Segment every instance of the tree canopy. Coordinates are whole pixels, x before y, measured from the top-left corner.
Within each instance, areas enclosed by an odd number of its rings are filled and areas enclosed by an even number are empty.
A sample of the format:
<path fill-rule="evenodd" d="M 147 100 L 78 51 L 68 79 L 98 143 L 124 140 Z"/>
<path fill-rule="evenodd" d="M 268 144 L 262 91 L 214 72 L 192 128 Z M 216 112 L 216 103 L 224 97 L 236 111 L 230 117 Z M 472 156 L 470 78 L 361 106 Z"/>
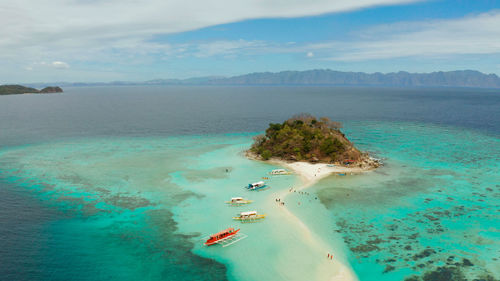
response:
<path fill-rule="evenodd" d="M 267 160 L 273 157 L 290 160 L 317 162 L 334 162 L 346 160 L 358 160 L 361 154 L 344 135 L 340 130 L 342 127 L 341 123 L 333 121 L 326 117 L 318 119 L 312 115 L 303 113 L 303 114 L 296 115 L 282 123 L 271 123 L 264 133 L 266 134 L 254 137 L 254 143 L 251 148 L 252 152 L 260 156 L 262 159 Z"/>

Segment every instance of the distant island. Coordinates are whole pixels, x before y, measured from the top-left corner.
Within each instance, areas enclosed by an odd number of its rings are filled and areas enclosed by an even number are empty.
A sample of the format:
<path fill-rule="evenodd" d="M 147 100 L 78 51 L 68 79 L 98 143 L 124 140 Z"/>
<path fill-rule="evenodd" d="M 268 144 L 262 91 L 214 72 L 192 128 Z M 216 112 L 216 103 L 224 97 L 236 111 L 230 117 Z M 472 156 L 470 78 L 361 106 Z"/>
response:
<path fill-rule="evenodd" d="M 43 93 L 60 93 L 64 91 L 59 87 L 55 86 L 50 86 L 46 87 L 41 90 L 35 89 L 36 88 L 27 87 L 19 85 L 0 85 L 0 95 L 4 95 L 23 94 L 30 94 L 34 93 L 38 94 Z"/>
<path fill-rule="evenodd" d="M 301 161 L 313 163 L 327 163 L 360 167 L 373 166 L 377 166 L 377 161 L 369 157 L 367 153 L 363 153 L 356 148 L 345 136 L 340 130 L 342 126 L 339 122 L 335 122 L 326 117 L 318 119 L 310 114 L 299 114 L 281 123 L 271 123 L 265 132 L 265 135 L 261 135 L 254 137 L 254 142 L 247 154 L 251 157 L 263 160 L 267 160 L 272 159 L 290 161 Z"/>
<path fill-rule="evenodd" d="M 388 73 L 341 72 L 327 69 L 315 69 L 317 70 L 297 71 L 267 72 L 261 72 L 229 77 L 214 76 L 190 78 L 186 79 L 157 79 L 139 82 L 116 81 L 112 82 L 82 83 L 65 83 L 58 82 L 59 85 L 75 87 L 82 86 L 121 86 L 144 85 L 297 85 L 312 86 L 316 85 L 337 86 L 378 87 L 458 87 L 481 88 L 500 88 L 500 78 L 495 74 L 485 74 L 478 71 L 468 70 L 462 70 L 443 72 L 442 71 L 429 73 L 411 73 L 402 71 L 398 72 Z M 35 83 L 30 85 L 33 87 L 42 87 L 51 85 L 46 83 Z"/>

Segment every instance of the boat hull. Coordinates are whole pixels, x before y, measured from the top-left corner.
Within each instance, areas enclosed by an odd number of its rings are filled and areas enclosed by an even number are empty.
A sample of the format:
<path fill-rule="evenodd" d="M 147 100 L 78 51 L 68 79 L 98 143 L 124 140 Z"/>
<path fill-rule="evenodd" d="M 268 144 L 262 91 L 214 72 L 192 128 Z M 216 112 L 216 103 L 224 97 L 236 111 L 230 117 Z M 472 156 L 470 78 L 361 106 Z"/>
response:
<path fill-rule="evenodd" d="M 234 206 L 249 204 L 253 202 L 252 200 L 243 200 L 245 201 L 236 202 L 226 201 L 226 203 Z"/>
<path fill-rule="evenodd" d="M 283 175 L 290 175 L 293 173 L 291 172 L 285 172 L 281 173 L 270 173 L 268 174 L 272 176 Z"/>
<path fill-rule="evenodd" d="M 266 216 L 266 214 L 262 214 L 264 215 L 258 215 L 253 217 L 245 218 L 237 217 L 233 217 L 234 220 L 237 220 L 243 223 L 254 222 L 265 218 Z"/>
<path fill-rule="evenodd" d="M 233 232 L 229 233 L 226 235 L 218 239 L 208 239 L 204 244 L 204 245 L 209 246 L 217 244 L 222 241 L 234 236 L 235 235 L 241 230 L 239 229 L 238 229 Z"/>
<path fill-rule="evenodd" d="M 266 189 L 269 187 L 266 185 L 262 186 L 250 188 L 248 187 L 246 188 L 250 191 L 257 191 Z"/>

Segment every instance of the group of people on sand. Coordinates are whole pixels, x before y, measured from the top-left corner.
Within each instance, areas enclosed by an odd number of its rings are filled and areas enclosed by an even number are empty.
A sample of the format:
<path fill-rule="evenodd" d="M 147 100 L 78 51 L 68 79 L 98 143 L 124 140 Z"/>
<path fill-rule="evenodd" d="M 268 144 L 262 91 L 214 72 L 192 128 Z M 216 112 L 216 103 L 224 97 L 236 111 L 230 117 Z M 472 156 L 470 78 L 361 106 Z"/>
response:
<path fill-rule="evenodd" d="M 293 192 L 298 193 L 302 195 L 311 195 L 307 192 L 301 191 L 296 192 L 298 191 L 292 187 L 290 189 L 289 187 L 289 192 Z"/>
<path fill-rule="evenodd" d="M 298 191 L 292 187 L 290 187 L 288 191 L 291 192 L 297 193 L 301 195 L 305 195 L 309 196 L 311 194 L 308 192 L 302 191 Z M 299 207 L 301 204 L 299 201 L 298 203 Z M 318 198 L 316 197 L 313 199 L 317 200 Z M 308 201 L 311 202 L 311 200 Z M 284 206 L 284 203 L 283 204 Z"/>
<path fill-rule="evenodd" d="M 310 193 L 308 192 L 303 191 L 299 191 L 295 190 L 292 186 L 290 189 L 289 187 L 289 192 L 293 192 L 303 195 L 308 195 L 309 197 Z M 315 201 L 316 200 L 319 198 L 315 197 Z"/>
<path fill-rule="evenodd" d="M 327 258 L 331 260 L 333 259 L 333 254 L 328 253 Z"/>
<path fill-rule="evenodd" d="M 276 198 L 275 201 L 281 205 L 284 206 L 285 204 L 285 202 L 282 202 L 280 198 Z"/>

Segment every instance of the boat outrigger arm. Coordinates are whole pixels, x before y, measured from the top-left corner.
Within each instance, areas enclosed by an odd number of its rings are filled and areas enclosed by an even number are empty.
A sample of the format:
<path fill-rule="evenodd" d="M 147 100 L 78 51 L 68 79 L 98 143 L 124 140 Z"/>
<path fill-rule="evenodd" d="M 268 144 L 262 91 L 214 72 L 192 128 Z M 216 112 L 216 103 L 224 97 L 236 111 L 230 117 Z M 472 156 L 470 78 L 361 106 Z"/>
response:
<path fill-rule="evenodd" d="M 218 244 L 222 245 L 222 247 L 226 247 L 238 242 L 248 237 L 246 234 L 239 232 L 237 234 L 217 241 L 217 245 Z"/>

